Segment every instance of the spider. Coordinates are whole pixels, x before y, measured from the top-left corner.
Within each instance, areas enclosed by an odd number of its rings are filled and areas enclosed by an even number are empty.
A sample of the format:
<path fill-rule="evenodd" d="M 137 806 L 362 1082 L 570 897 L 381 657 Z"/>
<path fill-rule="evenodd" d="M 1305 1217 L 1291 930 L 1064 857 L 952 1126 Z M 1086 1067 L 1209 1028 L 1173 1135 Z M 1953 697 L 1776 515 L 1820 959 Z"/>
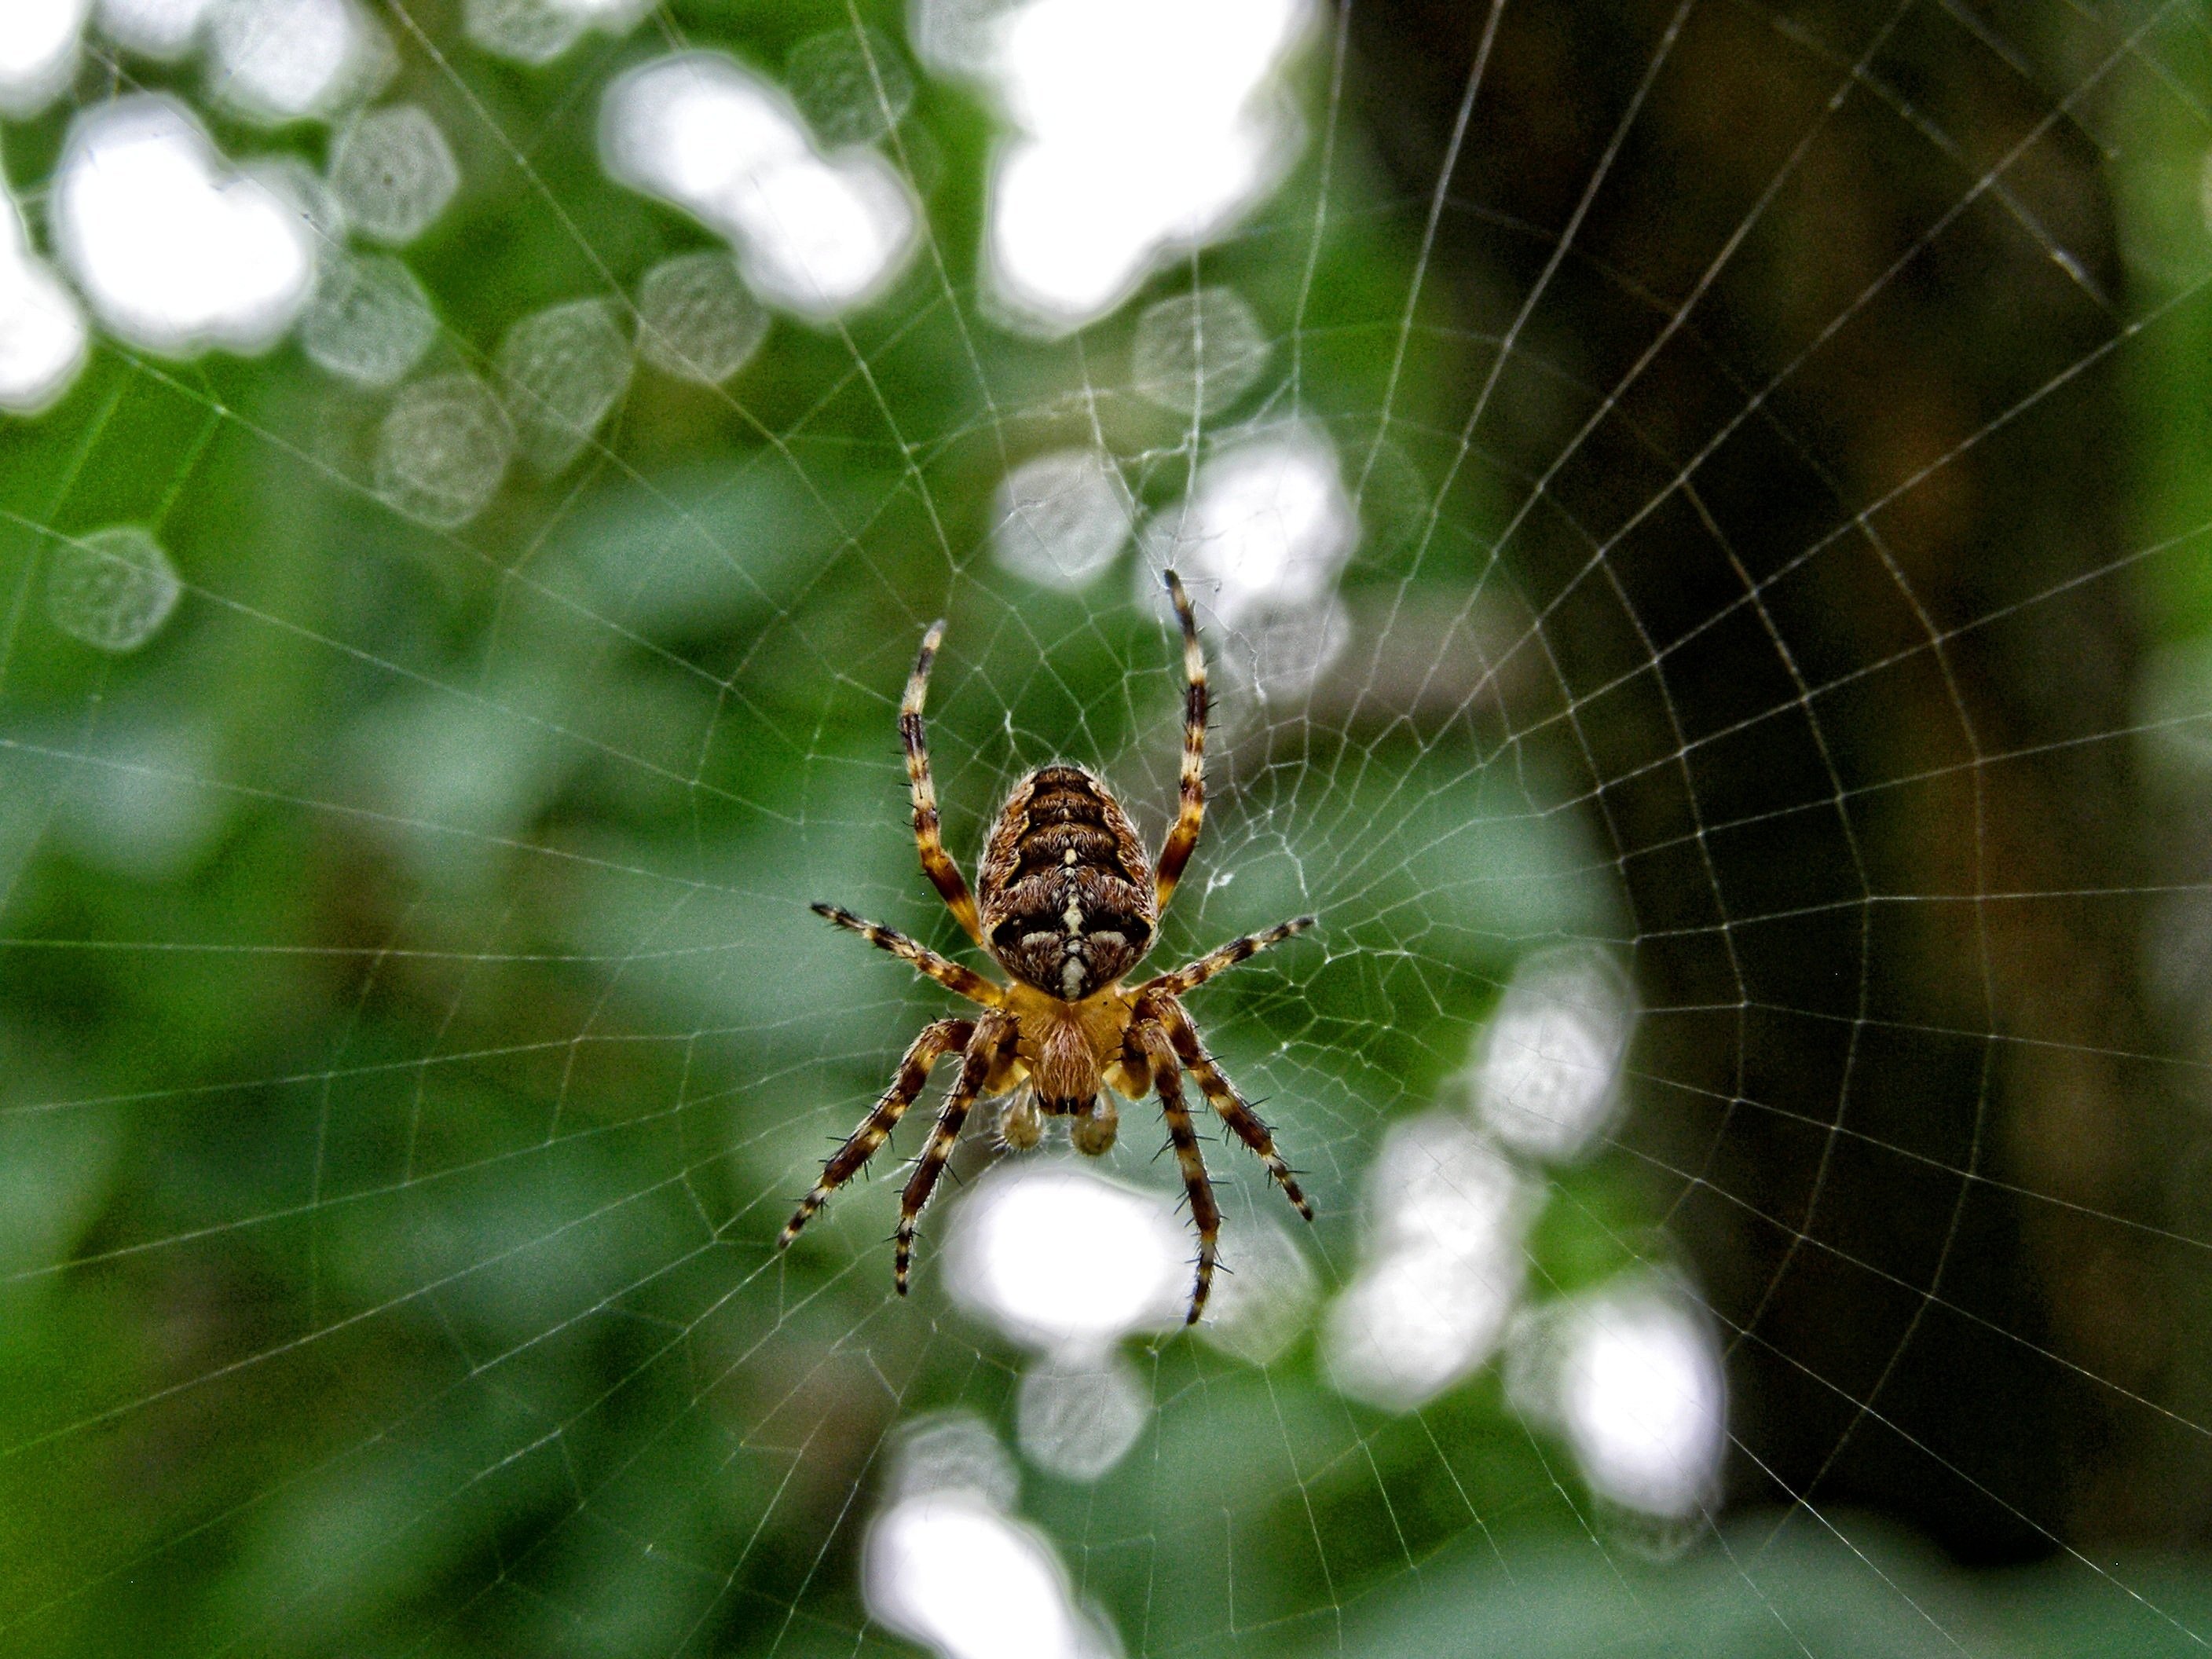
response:
<path fill-rule="evenodd" d="M 1187 1191 L 1200 1249 L 1186 1324 L 1197 1322 L 1207 1299 L 1217 1255 L 1219 1215 L 1181 1083 L 1187 1070 L 1226 1124 L 1264 1163 L 1291 1205 L 1310 1222 L 1313 1212 L 1267 1127 L 1207 1053 L 1180 998 L 1215 975 L 1315 923 L 1309 915 L 1233 940 L 1179 969 L 1124 986 L 1156 939 L 1158 924 L 1195 848 L 1203 816 L 1206 678 L 1193 607 L 1176 572 L 1164 574 L 1181 628 L 1187 689 L 1178 816 L 1153 866 L 1126 811 L 1100 779 L 1082 767 L 1056 762 L 1032 771 L 1015 788 L 987 838 L 975 896 L 942 842 L 922 714 L 929 674 L 946 628 L 942 619 L 927 629 L 902 703 L 900 720 L 921 866 L 963 930 L 1013 981 L 1004 987 L 896 932 L 828 903 L 811 907 L 984 1010 L 978 1017 L 939 1018 L 916 1036 L 877 1106 L 834 1155 L 781 1233 L 777 1248 L 787 1248 L 832 1193 L 860 1170 L 922 1091 L 935 1062 L 958 1050 L 961 1068 L 903 1192 L 893 1255 L 896 1290 L 906 1295 L 915 1227 L 978 1098 L 1016 1092 L 1003 1115 L 1002 1139 L 1017 1151 L 1036 1146 L 1047 1116 L 1070 1117 L 1073 1144 L 1086 1156 L 1103 1155 L 1115 1141 L 1119 1114 L 1108 1089 L 1134 1101 L 1156 1090 Z"/>

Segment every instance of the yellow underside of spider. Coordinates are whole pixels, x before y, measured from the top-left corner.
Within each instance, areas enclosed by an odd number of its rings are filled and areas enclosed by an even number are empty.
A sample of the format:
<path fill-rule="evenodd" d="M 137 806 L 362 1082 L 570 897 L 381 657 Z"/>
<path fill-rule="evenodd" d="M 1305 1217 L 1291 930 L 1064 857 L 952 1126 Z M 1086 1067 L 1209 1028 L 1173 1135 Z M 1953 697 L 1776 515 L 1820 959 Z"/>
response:
<path fill-rule="evenodd" d="M 984 1086 L 988 1095 L 1004 1094 L 1042 1073 L 1039 1091 L 1049 1098 L 1081 1097 L 1087 1093 L 1080 1072 L 1092 1071 L 1099 1082 L 1128 1100 L 1139 1100 L 1151 1091 L 1152 1071 L 1141 1056 L 1127 1051 L 1127 1031 L 1134 1018 L 1140 993 L 1114 984 L 1078 1002 L 1069 1003 L 1033 987 L 1018 982 L 1005 989 L 1000 1006 L 1016 1022 L 1015 1047 L 995 1063 Z M 1097 1067 L 1092 1056 L 1114 1056 Z M 1072 1069 L 1079 1075 L 1063 1079 L 1062 1073 Z"/>

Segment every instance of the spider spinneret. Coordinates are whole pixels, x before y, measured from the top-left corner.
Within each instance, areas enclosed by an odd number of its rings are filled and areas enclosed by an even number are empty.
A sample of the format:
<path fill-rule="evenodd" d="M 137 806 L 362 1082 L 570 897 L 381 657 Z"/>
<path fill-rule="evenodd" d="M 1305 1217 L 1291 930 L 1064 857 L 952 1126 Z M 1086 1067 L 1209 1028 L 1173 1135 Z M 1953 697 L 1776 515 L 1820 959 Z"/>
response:
<path fill-rule="evenodd" d="M 983 1009 L 979 1017 L 941 1018 L 922 1030 L 874 1109 L 831 1158 L 778 1240 L 786 1248 L 836 1189 L 860 1171 L 921 1091 L 936 1060 L 957 1050 L 962 1067 L 903 1192 L 895 1248 L 895 1286 L 905 1295 L 916 1224 L 977 1099 L 1012 1093 L 1001 1134 L 1017 1150 L 1037 1145 L 1045 1116 L 1068 1116 L 1075 1148 L 1095 1157 L 1114 1146 L 1119 1121 L 1113 1094 L 1135 1101 L 1156 1091 L 1182 1175 L 1200 1247 L 1187 1323 L 1197 1321 L 1207 1298 L 1217 1253 L 1220 1217 L 1182 1088 L 1186 1071 L 1231 1130 L 1261 1158 L 1291 1203 L 1310 1221 L 1313 1212 L 1266 1127 L 1206 1052 L 1180 997 L 1228 968 L 1314 924 L 1308 915 L 1232 941 L 1180 969 L 1125 986 L 1157 938 L 1158 921 L 1195 848 L 1203 817 L 1206 679 L 1193 607 L 1176 573 L 1164 574 L 1182 630 L 1187 693 L 1178 815 L 1154 865 L 1126 812 L 1102 781 L 1082 767 L 1056 762 L 1034 770 L 1018 785 L 988 834 L 978 873 L 980 903 L 943 844 L 922 717 L 928 677 L 946 627 L 941 619 L 927 630 L 899 714 L 921 866 L 965 932 L 1013 981 L 1003 987 L 901 934 L 830 904 L 812 907 Z"/>

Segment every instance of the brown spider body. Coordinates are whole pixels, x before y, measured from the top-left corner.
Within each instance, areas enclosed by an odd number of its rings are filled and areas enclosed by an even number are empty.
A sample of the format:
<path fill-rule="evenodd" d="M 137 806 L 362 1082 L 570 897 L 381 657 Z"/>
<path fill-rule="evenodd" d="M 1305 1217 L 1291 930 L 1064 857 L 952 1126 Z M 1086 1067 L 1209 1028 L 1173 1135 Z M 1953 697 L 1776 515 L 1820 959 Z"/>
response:
<path fill-rule="evenodd" d="M 1017 1051 L 1030 1074 L 1039 1109 L 1047 1115 L 1081 1115 L 1092 1112 L 1101 1085 L 1102 1055 L 1109 1060 L 1123 1048 L 1130 1005 L 1117 987 L 1149 949 L 1158 921 L 1153 871 L 1133 823 L 1101 781 L 1080 768 L 1056 763 L 1035 771 L 1017 787 L 989 836 L 979 871 L 979 906 L 987 947 L 1023 989 L 1042 994 L 1018 999 Z"/>
<path fill-rule="evenodd" d="M 916 1038 L 877 1108 L 832 1158 L 779 1239 L 787 1247 L 832 1192 L 864 1166 L 922 1089 L 937 1059 L 958 1050 L 962 1069 L 903 1194 L 895 1252 L 895 1285 L 904 1295 L 915 1224 L 978 1098 L 1012 1094 L 1000 1128 L 1006 1144 L 1018 1150 L 1037 1144 L 1045 1116 L 1071 1117 L 1073 1146 L 1093 1157 L 1113 1146 L 1119 1119 L 1111 1094 L 1138 1101 L 1156 1090 L 1182 1175 L 1200 1247 L 1188 1321 L 1196 1322 L 1210 1289 L 1220 1219 L 1181 1085 L 1187 1070 L 1230 1129 L 1261 1158 L 1291 1202 L 1310 1220 L 1312 1212 L 1264 1125 L 1207 1054 L 1179 997 L 1218 973 L 1312 924 L 1307 916 L 1237 939 L 1179 970 L 1124 986 L 1156 939 L 1158 921 L 1195 847 L 1202 817 L 1206 684 L 1193 611 L 1178 579 L 1165 574 L 1182 630 L 1187 685 L 1180 810 L 1155 867 L 1127 815 L 1101 780 L 1079 766 L 1056 763 L 1032 771 L 1016 788 L 988 836 L 974 896 L 942 842 L 921 715 L 927 680 L 945 623 L 927 632 L 900 713 L 921 866 L 964 929 L 1014 981 L 1003 988 L 902 935 L 830 905 L 813 907 L 984 1009 L 980 1018 L 939 1019 Z"/>
<path fill-rule="evenodd" d="M 1124 978 L 1149 950 L 1158 920 L 1153 871 L 1133 825 L 1103 783 L 1080 767 L 1057 763 L 1037 769 L 1017 787 L 990 834 L 978 872 L 979 903 L 988 949 L 1011 975 L 1070 1003 Z"/>

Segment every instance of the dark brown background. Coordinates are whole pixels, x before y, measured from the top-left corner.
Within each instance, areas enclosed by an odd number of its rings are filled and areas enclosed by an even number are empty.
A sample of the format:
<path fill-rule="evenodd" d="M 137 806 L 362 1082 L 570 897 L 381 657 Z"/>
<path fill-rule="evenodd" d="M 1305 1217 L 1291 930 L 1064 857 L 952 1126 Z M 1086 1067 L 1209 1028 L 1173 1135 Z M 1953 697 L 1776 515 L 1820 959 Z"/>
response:
<path fill-rule="evenodd" d="M 2206 1382 L 2191 1319 L 2202 1253 L 2150 1229 L 2190 1233 L 2185 1080 L 2138 1004 L 2142 887 L 2176 860 L 2156 846 L 2130 763 L 2130 684 L 2141 649 L 2127 580 L 2101 574 L 2126 545 L 2115 342 L 2126 299 L 2095 131 L 2116 30 L 2047 9 L 1628 4 L 1507 9 L 1417 0 L 1349 14 L 1360 109 L 1409 192 L 1449 174 L 1436 268 L 1467 337 L 1468 409 L 1518 326 L 1476 438 L 1535 478 L 1596 416 L 1505 551 L 1584 718 L 1594 806 L 1623 862 L 1643 942 L 1644 1109 L 1634 1130 L 1731 1340 L 1737 1500 L 1873 1505 L 1910 1518 L 1968 1560 L 2002 1562 L 2082 1542 L 2201 1537 L 2207 1522 L 2205 1438 L 2163 1413 L 2202 1418 Z M 1559 369 L 1618 398 L 1607 410 L 1557 392 Z M 1534 311 L 1521 313 L 1575 226 Z"/>

